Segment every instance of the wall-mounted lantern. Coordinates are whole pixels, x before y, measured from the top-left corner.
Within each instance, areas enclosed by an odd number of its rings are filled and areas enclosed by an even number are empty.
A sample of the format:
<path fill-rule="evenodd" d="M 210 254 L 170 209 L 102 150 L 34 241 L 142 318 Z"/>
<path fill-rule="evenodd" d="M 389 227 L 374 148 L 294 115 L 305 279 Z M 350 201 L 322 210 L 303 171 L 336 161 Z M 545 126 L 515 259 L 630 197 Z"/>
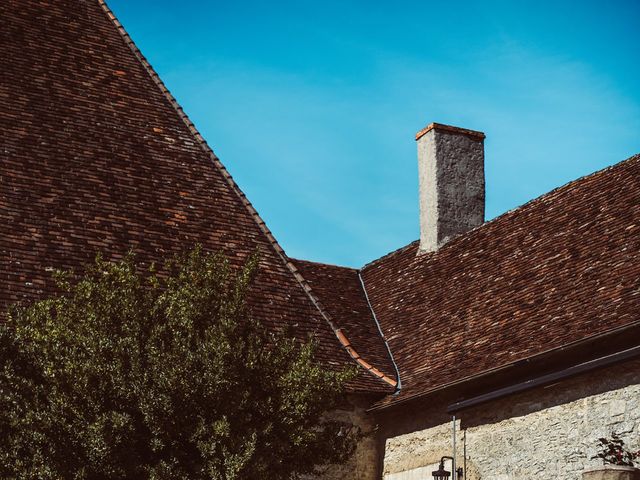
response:
<path fill-rule="evenodd" d="M 438 470 L 432 472 L 432 477 L 433 475 L 434 480 L 448 480 L 452 473 L 446 470 L 444 465 L 445 459 L 451 460 L 453 465 L 453 458 L 448 456 L 443 456 L 440 461 Z M 457 479 L 460 480 L 463 478 L 463 471 L 462 466 L 456 470 Z"/>

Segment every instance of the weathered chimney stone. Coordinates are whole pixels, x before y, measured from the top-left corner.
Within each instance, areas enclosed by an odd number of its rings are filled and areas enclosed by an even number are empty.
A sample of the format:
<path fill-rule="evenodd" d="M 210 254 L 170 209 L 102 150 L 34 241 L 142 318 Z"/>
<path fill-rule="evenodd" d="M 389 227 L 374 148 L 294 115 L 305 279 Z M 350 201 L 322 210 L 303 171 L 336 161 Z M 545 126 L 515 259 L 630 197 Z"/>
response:
<path fill-rule="evenodd" d="M 434 252 L 454 237 L 484 223 L 485 199 L 484 156 L 484 133 L 436 123 L 432 123 L 416 135 L 418 153 L 419 175 L 420 229 L 420 252 Z"/>

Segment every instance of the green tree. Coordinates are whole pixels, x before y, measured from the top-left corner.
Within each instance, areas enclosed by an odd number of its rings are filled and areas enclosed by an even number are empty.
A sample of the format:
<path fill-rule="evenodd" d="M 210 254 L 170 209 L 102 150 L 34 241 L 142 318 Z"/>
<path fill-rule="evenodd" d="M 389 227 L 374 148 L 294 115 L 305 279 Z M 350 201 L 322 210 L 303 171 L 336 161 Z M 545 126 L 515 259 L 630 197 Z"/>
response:
<path fill-rule="evenodd" d="M 4 479 L 288 479 L 315 472 L 322 464 L 344 462 L 353 451 L 354 441 L 341 424 L 323 415 L 340 404 L 345 384 L 355 372 L 330 370 L 314 360 L 314 341 L 295 341 L 290 332 L 273 332 L 251 316 L 246 299 L 259 264 L 254 257 L 241 269 L 233 269 L 222 255 L 195 251 L 170 261 L 160 272 L 140 270 L 132 255 L 117 264 L 98 259 L 79 280 L 70 281 L 70 275 L 57 275 L 61 294 L 25 307 L 13 308 L 5 324 L 0 326 L 0 477 Z"/>

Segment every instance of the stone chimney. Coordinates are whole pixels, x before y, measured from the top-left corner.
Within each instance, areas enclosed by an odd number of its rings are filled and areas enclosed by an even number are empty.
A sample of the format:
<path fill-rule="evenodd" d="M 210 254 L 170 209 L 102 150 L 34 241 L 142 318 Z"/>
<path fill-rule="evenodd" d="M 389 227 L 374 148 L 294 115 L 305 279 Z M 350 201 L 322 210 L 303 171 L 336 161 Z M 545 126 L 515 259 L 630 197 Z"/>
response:
<path fill-rule="evenodd" d="M 454 237 L 484 223 L 485 197 L 484 160 L 484 133 L 436 123 L 432 123 L 416 135 L 418 153 L 419 179 L 420 233 L 420 253 L 432 252 L 437 250 Z"/>

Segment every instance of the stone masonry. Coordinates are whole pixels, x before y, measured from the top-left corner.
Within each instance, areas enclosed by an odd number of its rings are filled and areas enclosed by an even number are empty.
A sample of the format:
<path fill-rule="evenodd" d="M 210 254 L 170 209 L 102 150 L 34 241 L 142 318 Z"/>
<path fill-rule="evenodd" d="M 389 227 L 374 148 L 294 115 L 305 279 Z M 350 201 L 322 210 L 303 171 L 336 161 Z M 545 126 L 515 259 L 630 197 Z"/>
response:
<path fill-rule="evenodd" d="M 359 442 L 353 456 L 343 465 L 329 465 L 320 477 L 314 477 L 314 480 L 340 480 L 344 479 L 365 480 L 379 480 L 379 454 L 375 433 L 376 427 L 373 417 L 365 411 L 374 400 L 371 396 L 359 395 L 348 395 L 344 407 L 331 413 L 332 418 L 353 425 L 358 428 L 363 436 Z"/>
<path fill-rule="evenodd" d="M 560 478 L 564 480 L 580 480 L 584 470 L 601 465 L 601 460 L 592 459 L 597 449 L 597 439 L 616 431 L 631 448 L 640 449 L 640 360 L 603 370 L 597 371 L 561 383 L 512 396 L 459 414 L 457 439 L 458 443 L 457 456 L 458 466 L 464 466 L 463 450 L 466 442 L 467 480 L 491 479 L 504 480 L 548 480 Z M 420 478 L 429 478 L 440 457 L 451 454 L 451 423 L 444 423 L 425 429 L 387 438 L 384 467 L 384 480 L 408 480 Z M 433 409 L 444 411 L 444 404 Z"/>

